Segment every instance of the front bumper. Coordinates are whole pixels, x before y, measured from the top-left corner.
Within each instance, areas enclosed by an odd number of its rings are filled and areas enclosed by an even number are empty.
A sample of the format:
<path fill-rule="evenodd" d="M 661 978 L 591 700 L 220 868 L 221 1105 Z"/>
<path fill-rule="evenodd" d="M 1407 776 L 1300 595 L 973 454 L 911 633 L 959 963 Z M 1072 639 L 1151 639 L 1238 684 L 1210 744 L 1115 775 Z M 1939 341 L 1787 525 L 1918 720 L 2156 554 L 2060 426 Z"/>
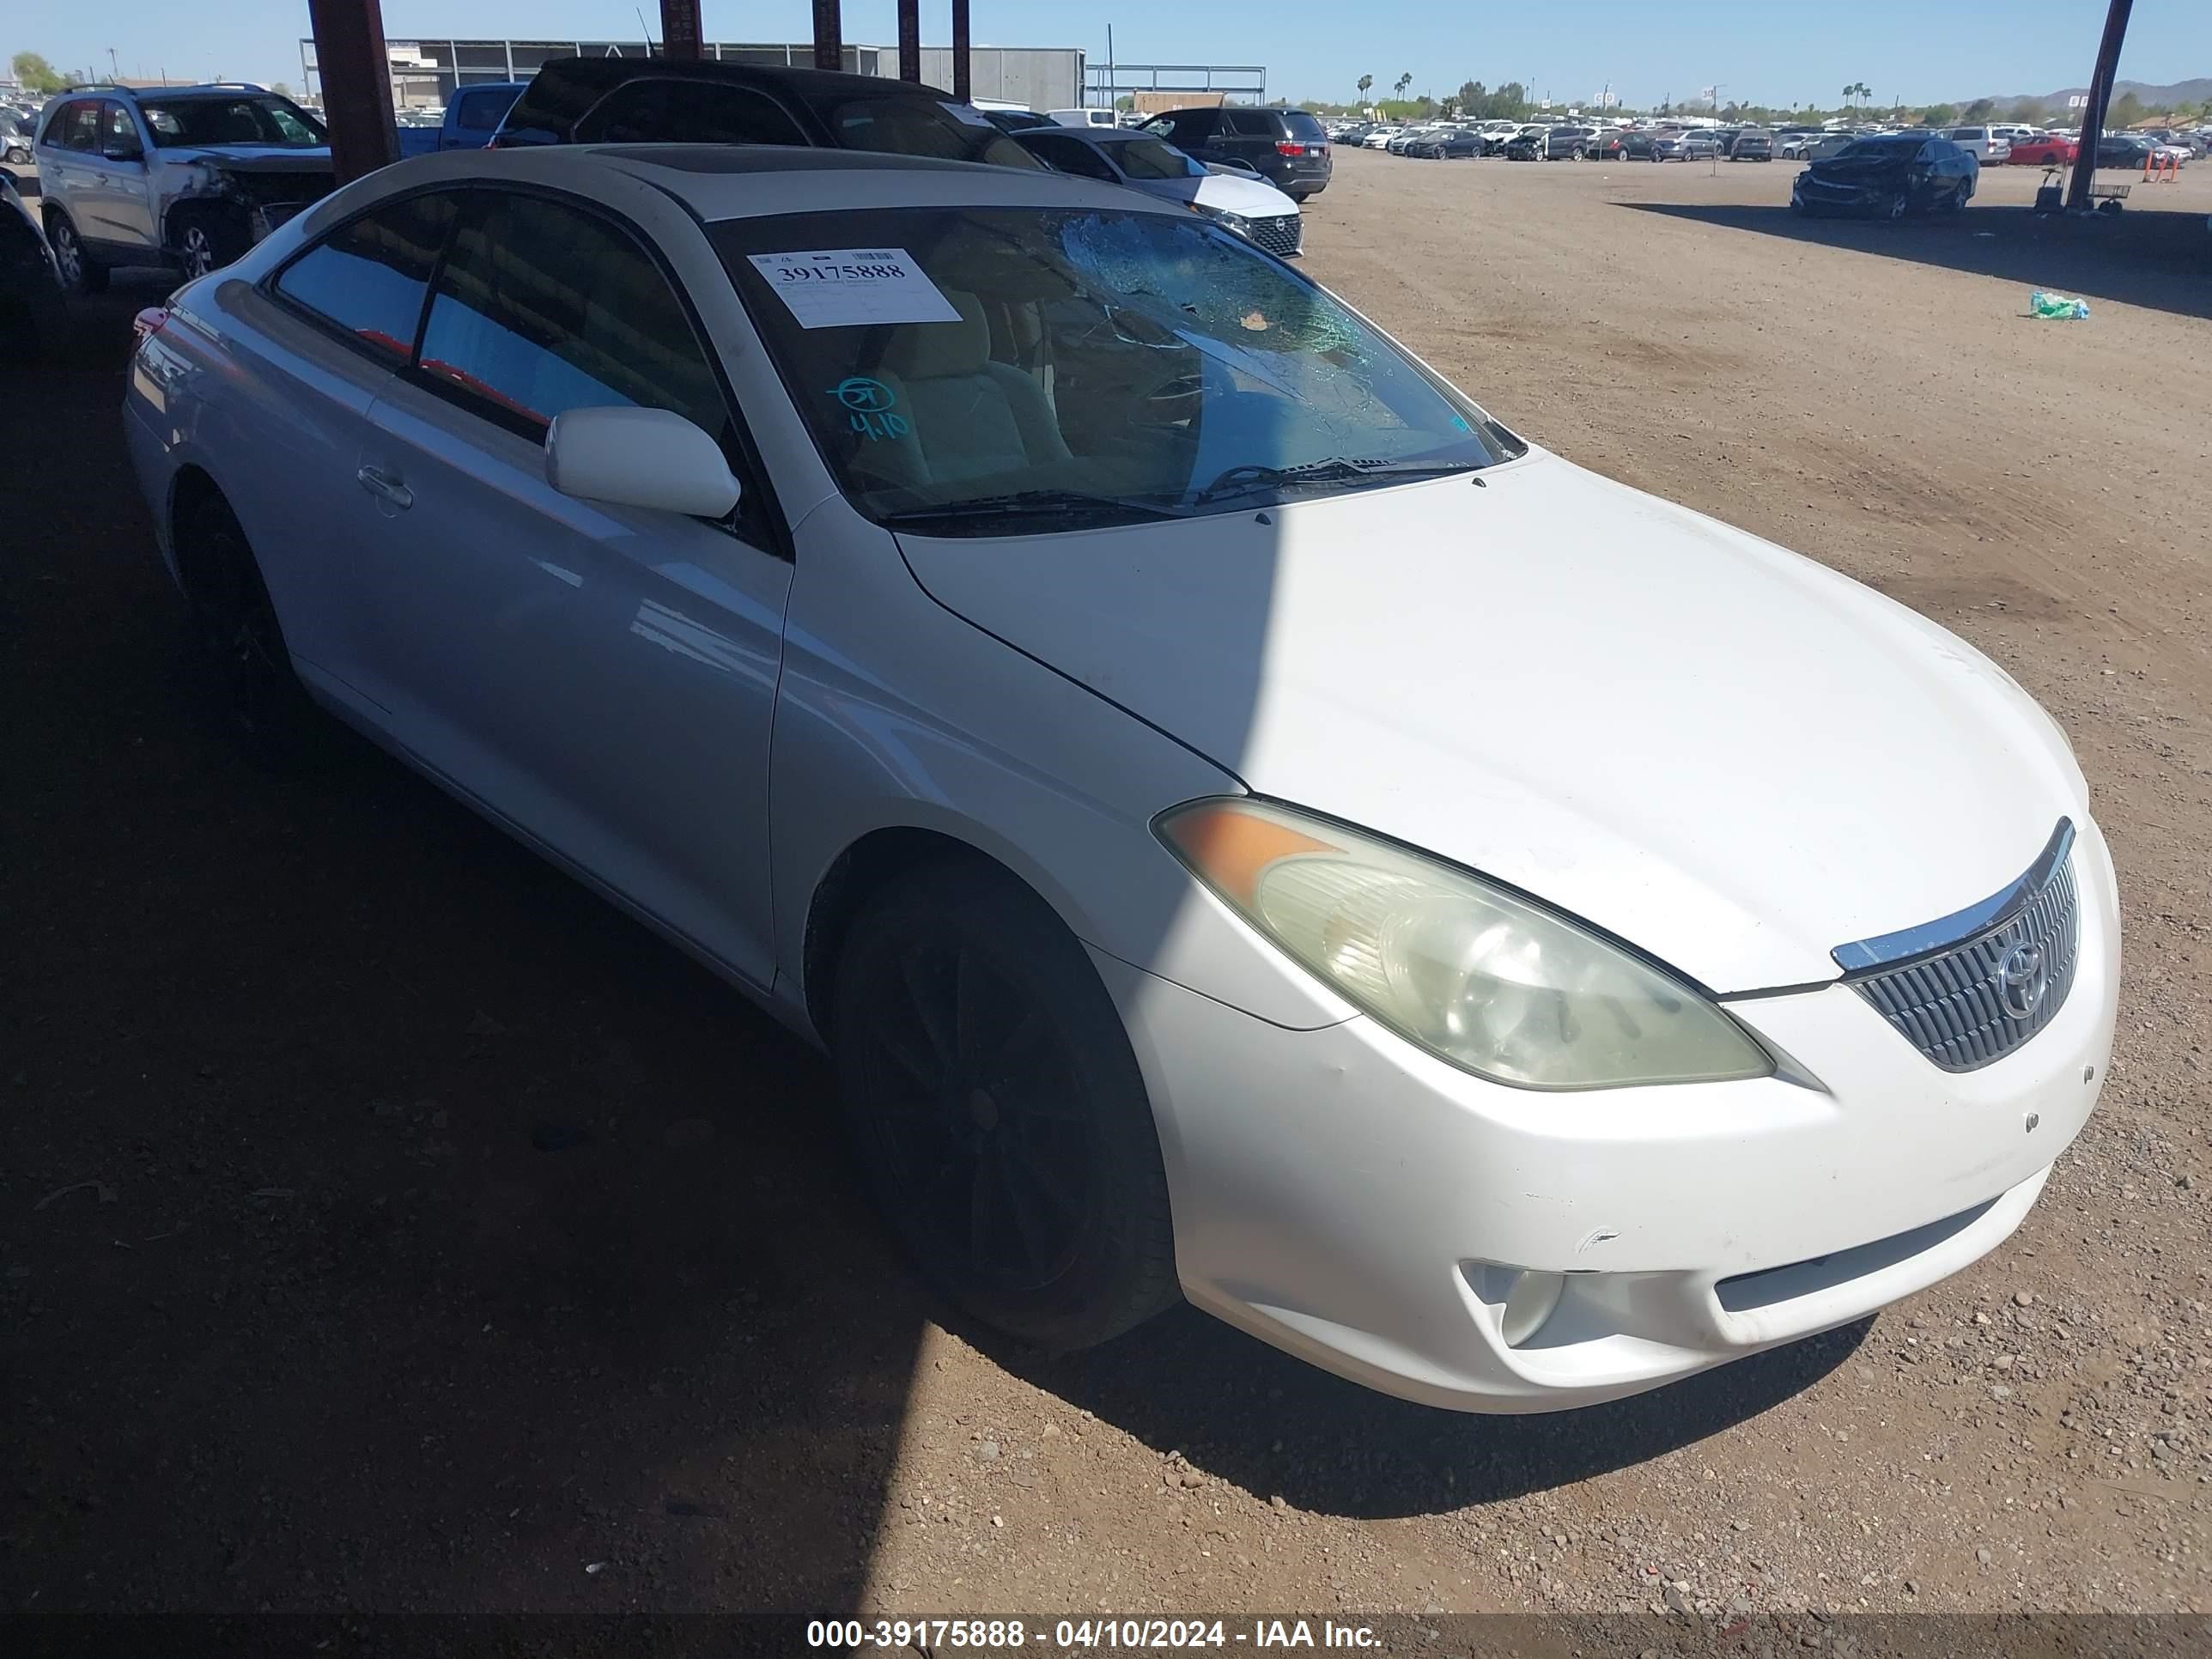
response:
<path fill-rule="evenodd" d="M 1885 208 L 1895 191 L 1890 185 L 1841 186 L 1821 184 L 1809 185 L 1801 178 L 1792 185 L 1792 199 L 1795 204 L 1809 211 L 1837 213 L 1873 213 Z"/>
<path fill-rule="evenodd" d="M 1303 1033 L 1270 1024 L 1093 951 L 1127 1024 L 1154 1104 L 1173 1200 L 1179 1277 L 1191 1301 L 1279 1347 L 1382 1391 L 1440 1407 L 1494 1413 L 1565 1409 L 1628 1395 L 1855 1320 L 1966 1267 L 2010 1235 L 2095 1103 L 2107 1065 L 2118 995 L 2118 899 L 2102 836 L 2089 825 L 2075 845 L 2081 905 L 2081 965 L 2065 1006 L 2031 1042 L 1980 1071 L 1948 1074 L 1925 1060 L 1849 987 L 1737 1002 L 1730 1007 L 1785 1060 L 1782 1074 L 1757 1081 L 1561 1094 L 1510 1090 L 1456 1071 L 1364 1018 Z M 1517 1347 L 1507 1344 L 1500 1316 L 1516 1271 L 1565 1276 L 1557 1311 Z"/>

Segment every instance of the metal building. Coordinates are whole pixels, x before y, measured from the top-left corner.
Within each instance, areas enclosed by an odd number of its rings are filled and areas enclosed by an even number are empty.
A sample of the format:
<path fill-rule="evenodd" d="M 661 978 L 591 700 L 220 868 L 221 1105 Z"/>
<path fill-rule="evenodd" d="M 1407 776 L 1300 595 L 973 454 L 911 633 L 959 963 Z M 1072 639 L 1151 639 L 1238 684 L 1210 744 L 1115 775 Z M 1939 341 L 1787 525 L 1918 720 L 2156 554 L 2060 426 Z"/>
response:
<path fill-rule="evenodd" d="M 529 78 L 547 59 L 568 56 L 653 57 L 654 49 L 645 40 L 387 40 L 393 103 L 396 108 L 441 107 L 459 83 Z M 1081 48 L 1027 48 L 972 46 L 971 96 L 988 101 L 1003 101 L 1037 110 L 1076 106 L 1084 101 L 1086 55 Z M 702 43 L 702 57 L 747 64 L 812 67 L 812 44 Z M 898 68 L 896 46 L 845 44 L 842 50 L 844 67 L 852 72 L 896 78 Z M 922 78 L 930 84 L 949 88 L 952 83 L 951 47 L 923 48 Z M 310 98 L 322 93 L 313 40 L 300 40 L 303 84 Z"/>

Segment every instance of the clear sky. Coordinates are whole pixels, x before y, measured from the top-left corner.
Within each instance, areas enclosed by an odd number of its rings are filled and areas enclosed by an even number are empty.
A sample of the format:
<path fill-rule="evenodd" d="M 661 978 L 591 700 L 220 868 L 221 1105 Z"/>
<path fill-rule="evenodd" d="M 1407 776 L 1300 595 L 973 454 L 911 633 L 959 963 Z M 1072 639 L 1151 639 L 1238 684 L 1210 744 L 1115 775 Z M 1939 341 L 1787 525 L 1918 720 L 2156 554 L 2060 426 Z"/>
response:
<path fill-rule="evenodd" d="M 1109 20 L 1121 62 L 1262 63 L 1273 96 L 1349 100 L 1363 71 L 1386 85 L 1411 70 L 1414 92 L 1449 93 L 1465 80 L 1528 82 L 1534 94 L 1579 101 L 1610 83 L 1630 106 L 1688 100 L 1717 81 L 1725 98 L 1777 106 L 1837 104 L 1846 82 L 1866 82 L 1876 104 L 1923 104 L 1990 94 L 2039 93 L 2087 82 L 2106 12 L 2104 0 L 1977 6 L 1950 0 L 1698 1 L 1694 3 L 1489 3 L 1466 0 L 972 0 L 973 36 L 979 44 L 1079 46 L 1103 59 Z M 169 0 L 31 0 L 0 14 L 0 55 L 35 49 L 59 67 L 108 72 L 110 47 L 121 72 L 299 82 L 298 38 L 309 33 L 306 0 L 234 0 L 191 6 Z M 383 0 L 386 37 L 635 38 L 639 27 L 631 0 Z M 2121 76 L 2160 84 L 2212 73 L 2212 0 L 2137 0 Z M 809 38 L 808 0 L 702 0 L 707 40 L 774 41 Z M 896 42 L 892 0 L 845 0 L 845 38 L 884 45 Z M 950 39 L 947 0 L 922 0 L 923 38 L 933 45 Z M 656 38 L 659 0 L 644 2 Z"/>

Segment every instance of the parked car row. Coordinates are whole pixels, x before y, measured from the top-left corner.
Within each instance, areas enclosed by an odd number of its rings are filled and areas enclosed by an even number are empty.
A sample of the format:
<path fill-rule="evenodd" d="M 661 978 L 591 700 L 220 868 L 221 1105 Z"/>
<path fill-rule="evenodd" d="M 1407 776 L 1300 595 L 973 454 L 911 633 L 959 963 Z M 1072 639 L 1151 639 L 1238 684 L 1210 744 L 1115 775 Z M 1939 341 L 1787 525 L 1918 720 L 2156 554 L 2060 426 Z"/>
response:
<path fill-rule="evenodd" d="M 1683 161 L 1717 155 L 1740 161 L 1772 161 L 1775 152 L 1772 136 L 1756 128 L 1684 131 L 1660 126 L 1595 126 L 1581 123 L 1490 121 L 1340 126 L 1337 141 L 1410 157 L 1434 159 L 1501 155 L 1510 160 Z"/>
<path fill-rule="evenodd" d="M 432 124 L 401 126 L 402 149 L 413 153 L 579 143 L 782 144 L 883 151 L 1030 169 L 1050 167 L 1173 198 L 1276 254 L 1296 255 L 1303 245 L 1297 202 L 1326 188 L 1332 169 L 1329 142 L 1313 117 L 1298 111 L 1208 108 L 1167 112 L 1136 132 L 1115 124 L 1110 112 L 983 112 L 928 89 L 882 79 L 709 62 L 567 58 L 547 64 L 531 82 L 463 85 Z M 230 263 L 332 186 L 327 133 L 314 116 L 286 97 L 241 83 L 140 92 L 120 87 L 88 88 L 52 100 L 29 143 L 41 178 L 40 225 L 66 285 L 97 292 L 118 265 L 167 265 L 190 278 Z"/>

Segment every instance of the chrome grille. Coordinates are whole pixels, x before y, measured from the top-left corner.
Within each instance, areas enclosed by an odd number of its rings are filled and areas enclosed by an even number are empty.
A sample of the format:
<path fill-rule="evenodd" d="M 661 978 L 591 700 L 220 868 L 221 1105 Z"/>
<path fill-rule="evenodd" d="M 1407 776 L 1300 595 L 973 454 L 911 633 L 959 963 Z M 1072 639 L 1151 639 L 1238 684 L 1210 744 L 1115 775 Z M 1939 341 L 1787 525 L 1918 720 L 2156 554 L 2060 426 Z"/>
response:
<path fill-rule="evenodd" d="M 2063 1005 L 2075 977 L 2079 948 L 2079 904 L 2070 854 L 2071 825 L 2063 823 L 2045 855 L 2023 879 L 1991 901 L 1960 915 L 1974 924 L 1967 935 L 1899 960 L 1885 960 L 1846 976 L 1854 989 L 1931 1062 L 1948 1071 L 1967 1072 L 1987 1065 L 2019 1048 L 2048 1024 Z M 1849 969 L 1890 944 L 1926 939 L 1928 929 L 1839 949 L 1833 954 Z"/>
<path fill-rule="evenodd" d="M 1302 240 L 1302 213 L 1293 212 L 1250 221 L 1250 239 L 1260 247 L 1280 258 L 1298 253 Z"/>

